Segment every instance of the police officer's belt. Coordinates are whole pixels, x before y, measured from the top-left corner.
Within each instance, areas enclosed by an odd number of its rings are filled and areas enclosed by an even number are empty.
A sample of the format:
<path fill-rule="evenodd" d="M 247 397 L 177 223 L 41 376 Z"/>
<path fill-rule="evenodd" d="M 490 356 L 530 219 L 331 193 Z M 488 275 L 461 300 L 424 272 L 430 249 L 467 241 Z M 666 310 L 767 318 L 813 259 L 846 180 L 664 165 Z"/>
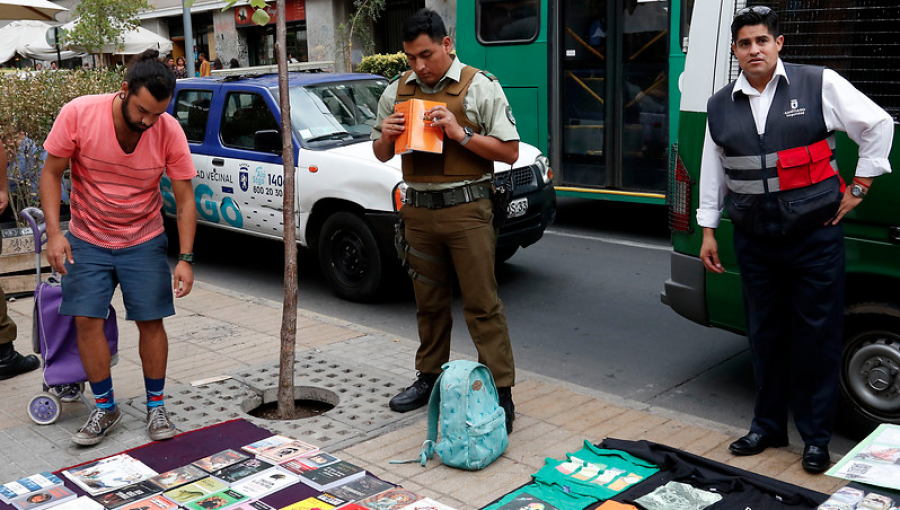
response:
<path fill-rule="evenodd" d="M 483 184 L 472 184 L 439 191 L 418 191 L 407 187 L 405 203 L 417 207 L 423 207 L 431 209 L 439 209 L 475 201 L 484 198 L 490 198 L 491 194 L 490 186 Z"/>

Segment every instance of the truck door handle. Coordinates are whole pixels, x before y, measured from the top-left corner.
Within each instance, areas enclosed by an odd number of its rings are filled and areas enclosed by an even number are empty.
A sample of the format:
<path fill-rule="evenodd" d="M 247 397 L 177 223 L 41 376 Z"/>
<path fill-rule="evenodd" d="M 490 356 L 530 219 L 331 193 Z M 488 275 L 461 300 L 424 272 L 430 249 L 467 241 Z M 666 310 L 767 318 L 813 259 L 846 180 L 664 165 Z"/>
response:
<path fill-rule="evenodd" d="M 224 166 L 224 159 L 218 158 L 213 158 L 212 161 L 213 166 Z"/>

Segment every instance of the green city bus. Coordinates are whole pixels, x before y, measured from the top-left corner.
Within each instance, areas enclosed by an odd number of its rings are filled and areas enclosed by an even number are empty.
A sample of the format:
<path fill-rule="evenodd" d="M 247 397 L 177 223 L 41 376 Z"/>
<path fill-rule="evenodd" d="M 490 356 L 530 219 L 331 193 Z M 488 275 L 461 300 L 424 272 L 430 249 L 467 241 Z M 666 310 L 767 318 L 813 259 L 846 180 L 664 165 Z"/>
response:
<path fill-rule="evenodd" d="M 669 143 L 677 132 L 679 99 L 678 80 L 684 66 L 687 29 L 692 0 L 476 0 L 457 3 L 456 45 L 462 62 L 487 70 L 498 77 L 510 101 L 522 140 L 538 147 L 550 157 L 557 195 L 664 205 L 666 198 Z"/>

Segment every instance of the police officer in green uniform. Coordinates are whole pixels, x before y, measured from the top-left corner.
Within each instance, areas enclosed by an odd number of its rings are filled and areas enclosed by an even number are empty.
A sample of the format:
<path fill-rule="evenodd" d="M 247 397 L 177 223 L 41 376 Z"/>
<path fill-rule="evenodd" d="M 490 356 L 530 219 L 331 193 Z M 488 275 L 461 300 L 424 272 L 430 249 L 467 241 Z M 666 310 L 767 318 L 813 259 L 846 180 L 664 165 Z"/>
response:
<path fill-rule="evenodd" d="M 0 381 L 36 369 L 41 364 L 35 355 L 23 356 L 14 349 L 13 344 L 17 334 L 16 325 L 9 316 L 6 301 L 6 296 L 0 287 Z M 2 172 L 0 176 L 0 216 L 5 210 L 9 204 L 6 152 L 0 146 L 0 168 Z M 0 252 L 2 252 L 2 244 L 0 244 Z"/>
<path fill-rule="evenodd" d="M 403 26 L 404 49 L 412 69 L 393 81 L 380 99 L 376 124 L 372 134 L 374 155 L 384 162 L 394 157 L 394 142 L 404 130 L 405 119 L 401 113 L 393 113 L 395 103 L 414 98 L 446 103 L 427 112 L 433 123 L 444 131 L 443 154 L 417 152 L 402 155 L 403 176 L 408 185 L 405 204 L 399 213 L 404 225 L 416 302 L 420 345 L 416 355 L 417 381 L 389 401 L 392 410 L 405 413 L 425 405 L 443 364 L 449 361 L 451 334 L 451 279 L 455 269 L 464 302 L 464 316 L 481 362 L 490 369 L 498 387 L 500 404 L 506 411 L 508 432 L 512 430 L 514 410 L 511 394 L 515 373 L 510 339 L 494 273 L 496 236 L 491 199 L 492 171 L 495 160 L 511 164 L 518 159 L 518 135 L 510 107 L 501 86 L 492 75 L 465 65 L 452 53 L 452 42 L 439 15 L 431 9 L 422 9 L 406 20 Z"/>

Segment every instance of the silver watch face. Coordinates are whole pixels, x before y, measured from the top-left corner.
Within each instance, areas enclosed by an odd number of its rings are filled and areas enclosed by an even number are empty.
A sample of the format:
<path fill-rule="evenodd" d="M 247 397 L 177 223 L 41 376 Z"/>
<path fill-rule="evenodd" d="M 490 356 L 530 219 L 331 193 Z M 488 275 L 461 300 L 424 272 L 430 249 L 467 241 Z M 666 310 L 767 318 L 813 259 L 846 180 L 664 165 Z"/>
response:
<path fill-rule="evenodd" d="M 865 191 L 862 187 L 862 186 L 854 184 L 851 188 L 851 193 L 854 197 L 861 198 L 865 196 Z"/>

